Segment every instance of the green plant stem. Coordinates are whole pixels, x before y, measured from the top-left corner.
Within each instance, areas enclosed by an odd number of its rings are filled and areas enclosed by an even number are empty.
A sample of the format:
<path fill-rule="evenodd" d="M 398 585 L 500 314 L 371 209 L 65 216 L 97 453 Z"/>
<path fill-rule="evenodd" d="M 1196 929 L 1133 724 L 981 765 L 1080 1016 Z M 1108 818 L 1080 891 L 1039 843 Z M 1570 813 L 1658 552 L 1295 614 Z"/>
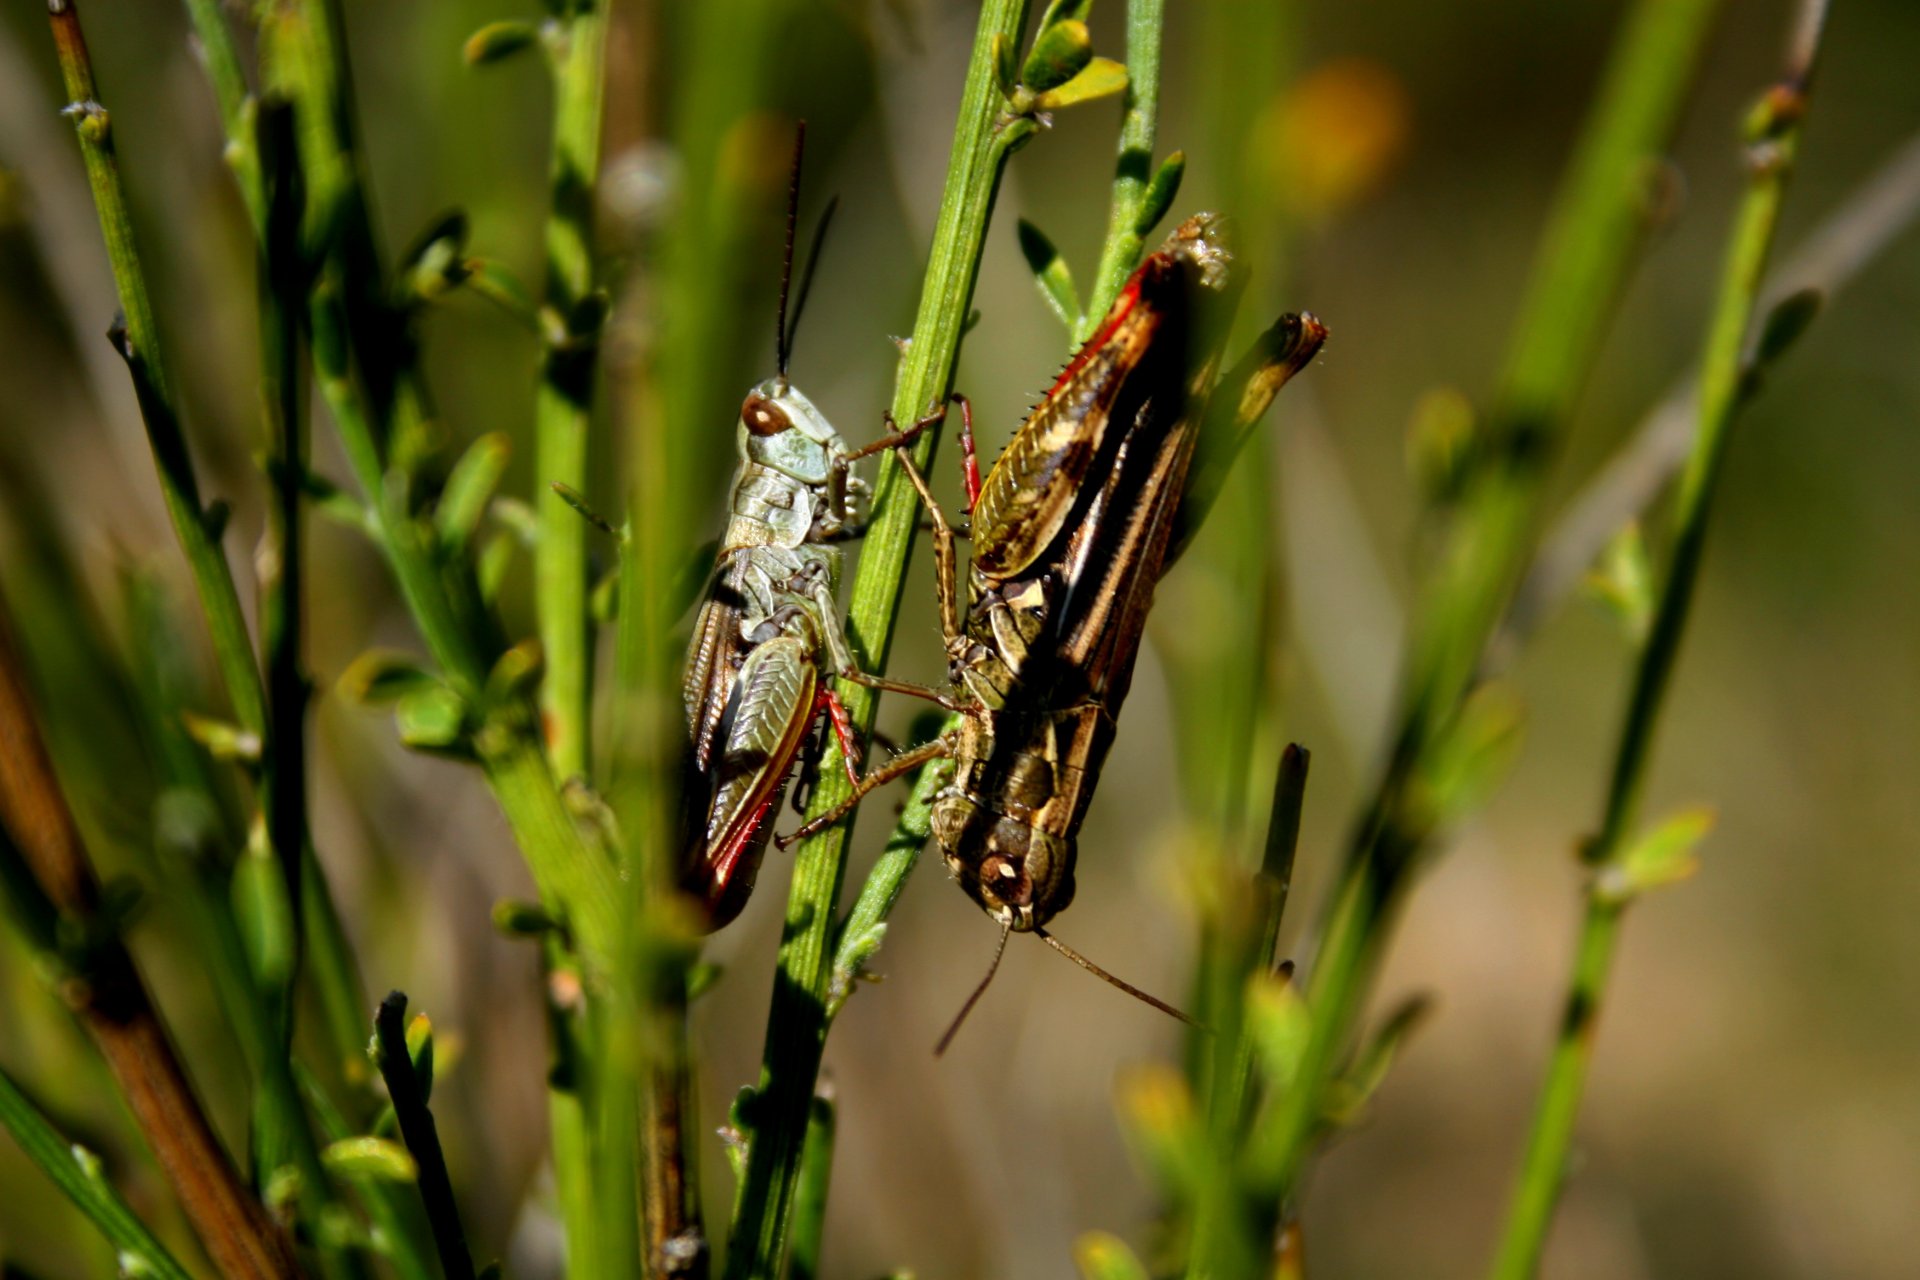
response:
<path fill-rule="evenodd" d="M 168 515 L 191 568 L 220 669 L 239 725 L 267 741 L 268 722 L 264 691 L 236 588 L 215 533 L 220 521 L 202 505 L 169 369 L 161 348 L 153 308 L 116 159 L 109 113 L 99 101 L 90 58 L 74 0 L 54 0 L 48 12 L 69 105 L 65 110 L 74 123 L 124 317 L 124 335 L 118 344 L 132 372 Z"/>
<path fill-rule="evenodd" d="M 769 1016 L 748 1166 L 735 1207 L 728 1261 L 729 1280 L 775 1274 L 781 1266 L 810 1105 L 824 1043 L 833 922 L 845 866 L 850 821 L 802 845 L 797 852 Z M 1029 120 L 1005 121 L 994 73 L 994 38 L 1014 41 L 1024 26 L 1026 0 L 988 0 L 983 4 L 955 130 L 955 139 L 913 334 L 890 406 L 896 422 L 911 422 L 945 402 L 971 301 L 987 225 L 1009 149 L 1034 128 Z M 917 498 L 890 456 L 880 467 L 872 518 L 852 588 L 848 633 L 858 662 L 866 670 L 884 670 L 918 513 Z M 843 800 L 851 789 L 836 765 L 837 748 L 829 750 L 809 814 L 819 814 Z M 870 731 L 877 703 L 871 690 L 842 681 L 839 691 L 861 736 Z M 914 446 L 916 461 L 926 467 L 934 445 L 931 432 Z"/>
<path fill-rule="evenodd" d="M 550 208 L 545 232 L 548 330 L 563 335 L 546 341 L 535 405 L 536 470 L 534 501 L 540 527 L 535 552 L 535 600 L 544 665 L 540 691 L 543 735 L 555 775 L 562 779 L 588 776 L 591 762 L 591 676 L 593 660 L 586 521 L 552 489 L 557 483 L 586 494 L 591 409 L 602 323 L 601 309 L 586 306 L 595 289 L 594 209 L 601 136 L 609 0 L 587 0 L 556 21 L 557 44 L 553 51 L 554 107 L 550 163 Z M 549 1090 L 550 1145 L 565 1235 L 590 1257 L 594 1217 L 592 1140 L 580 1080 Z"/>
<path fill-rule="evenodd" d="M 1746 345 L 1796 153 L 1809 80 L 1827 6 L 1818 0 L 1802 6 L 1804 18 L 1785 77 L 1762 99 L 1748 127 L 1749 184 L 1736 216 L 1702 362 L 1698 431 L 1674 501 L 1675 543 L 1648 637 L 1638 655 L 1598 836 L 1583 849 L 1583 858 L 1592 869 L 1568 993 L 1509 1212 L 1490 1276 L 1495 1280 L 1525 1280 L 1535 1274 L 1562 1187 L 1578 1111 L 1591 1061 L 1597 1015 L 1602 1005 L 1626 900 L 1608 888 L 1609 873 L 1617 873 L 1638 816 L 1657 721 L 1673 674 L 1701 567 L 1712 500 L 1722 470 L 1730 429 L 1749 387 Z"/>
<path fill-rule="evenodd" d="M 419 1190 L 433 1233 L 444 1280 L 472 1280 L 475 1274 L 434 1121 L 423 1092 L 406 1041 L 405 1011 L 408 998 L 396 990 L 383 999 L 375 1014 L 375 1041 L 378 1067 L 388 1087 L 399 1131 L 417 1166 Z"/>
<path fill-rule="evenodd" d="M 587 775 L 590 756 L 589 698 L 592 655 L 588 594 L 587 523 L 551 488 L 556 482 L 587 493 L 588 440 L 602 310 L 588 305 L 595 289 L 593 215 L 599 158 L 609 0 L 586 0 L 559 21 L 553 60 L 555 98 L 550 167 L 551 206 L 546 229 L 548 326 L 563 336 L 548 341 L 536 398 L 536 504 L 540 525 L 535 555 L 536 603 L 545 667 L 541 689 L 544 734 L 556 773 L 563 778 Z"/>
<path fill-rule="evenodd" d="M 787 1272 L 788 1280 L 818 1280 L 837 1126 L 835 1102 L 830 1081 L 823 1084 L 810 1105 L 805 1149 L 796 1196 L 790 1260 Z"/>
<path fill-rule="evenodd" d="M 1672 129 L 1716 5 L 1713 0 L 1639 0 L 1625 20 L 1588 126 L 1550 220 L 1493 410 L 1476 446 L 1478 454 L 1416 609 L 1389 759 L 1355 833 L 1337 889 L 1329 900 L 1308 991 L 1313 1030 L 1269 1144 L 1255 1156 L 1261 1180 L 1283 1194 L 1292 1189 L 1319 1124 L 1323 1091 L 1352 1031 L 1406 884 L 1441 820 L 1423 801 L 1424 774 L 1433 751 L 1445 742 L 1475 677 L 1479 657 L 1529 554 L 1550 461 L 1594 361 L 1607 317 L 1622 288 L 1642 221 L 1641 185 Z"/>
<path fill-rule="evenodd" d="M 116 1251 L 119 1274 L 149 1276 L 161 1280 L 192 1280 L 191 1274 L 155 1239 L 107 1180 L 98 1156 L 63 1137 L 22 1092 L 8 1074 L 0 1070 L 0 1124 L 4 1124 L 22 1150 L 98 1229 Z"/>
<path fill-rule="evenodd" d="M 1137 226 L 1152 173 L 1156 134 L 1161 42 L 1164 20 L 1164 0 L 1128 0 L 1126 47 L 1127 85 L 1111 201 L 1109 227 L 1092 283 L 1091 294 L 1072 336 L 1075 347 L 1087 341 L 1139 262 L 1145 241 Z"/>
<path fill-rule="evenodd" d="M 268 768 L 289 791 L 299 779 L 299 795 L 287 797 L 298 809 L 276 822 L 275 849 L 283 861 L 290 857 L 281 841 L 298 831 L 299 877 L 293 893 L 300 922 L 302 971 L 318 992 L 330 1055 L 355 1079 L 365 1070 L 361 1046 L 365 990 L 322 867 L 311 845 L 305 814 L 304 711 L 309 684 L 300 672 L 298 654 L 299 481 L 305 467 L 305 429 L 297 385 L 300 306 L 292 277 L 273 279 L 275 272 L 293 272 L 297 265 L 283 228 L 278 249 L 269 248 L 275 231 L 269 226 L 270 198 L 255 122 L 260 107 L 250 92 L 230 28 L 217 0 L 187 0 L 188 11 L 205 59 L 226 138 L 226 152 L 263 256 L 262 328 L 263 400 L 270 412 L 269 437 L 281 432 L 278 424 L 293 423 L 298 437 L 269 448 L 285 455 L 285 443 L 293 443 L 301 471 L 290 474 L 283 459 L 273 477 L 276 518 L 294 528 L 296 543 L 276 558 L 293 564 L 293 577 L 277 585 L 293 604 L 290 651 L 277 646 L 263 617 L 263 644 L 269 653 L 268 699 L 271 722 L 299 725 L 294 751 L 301 757 L 278 767 L 269 751 Z M 276 652 L 285 665 L 277 673 L 273 665 Z"/>
<path fill-rule="evenodd" d="M 953 760 L 935 760 L 926 765 L 915 779 L 908 800 L 892 832 L 837 933 L 827 1001 L 827 1015 L 830 1022 L 838 1014 L 884 938 L 887 918 L 903 893 L 908 880 L 931 833 L 931 806 L 939 791 L 951 781 L 954 773 Z M 950 719 L 942 725 L 942 733 L 956 727 L 958 720 Z"/>

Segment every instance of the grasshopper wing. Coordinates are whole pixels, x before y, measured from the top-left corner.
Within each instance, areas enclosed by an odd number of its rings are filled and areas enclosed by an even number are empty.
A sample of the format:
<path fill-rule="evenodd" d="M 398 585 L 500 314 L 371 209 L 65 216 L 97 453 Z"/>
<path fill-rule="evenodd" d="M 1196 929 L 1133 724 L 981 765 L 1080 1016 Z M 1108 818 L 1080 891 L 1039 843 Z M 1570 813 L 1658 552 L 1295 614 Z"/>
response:
<path fill-rule="evenodd" d="M 818 673 L 808 644 L 798 637 L 780 636 L 758 645 L 746 657 L 719 719 L 709 766 L 701 772 L 708 780 L 705 832 L 683 867 L 682 888 L 707 904 L 712 929 L 721 927 L 737 915 L 749 896 L 789 774 L 807 735 L 818 690 Z"/>

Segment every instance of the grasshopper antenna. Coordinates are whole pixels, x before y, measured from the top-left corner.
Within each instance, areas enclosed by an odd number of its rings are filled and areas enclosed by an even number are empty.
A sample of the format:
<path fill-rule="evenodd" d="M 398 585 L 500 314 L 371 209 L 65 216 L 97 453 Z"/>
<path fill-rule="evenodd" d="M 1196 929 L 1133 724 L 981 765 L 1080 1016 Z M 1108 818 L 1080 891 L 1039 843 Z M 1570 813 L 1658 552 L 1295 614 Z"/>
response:
<path fill-rule="evenodd" d="M 776 357 L 778 374 L 784 379 L 788 371 L 790 353 L 787 320 L 789 289 L 791 280 L 806 129 L 804 118 L 797 125 L 791 167 L 781 280 L 776 319 Z"/>
<path fill-rule="evenodd" d="M 1082 968 L 1120 990 L 1186 1024 L 1202 1030 L 1206 1029 L 1198 1020 L 1175 1007 L 1122 980 L 1075 951 L 1041 928 L 1036 927 L 1033 932 L 1051 947 Z"/>
<path fill-rule="evenodd" d="M 776 352 L 778 372 L 783 380 L 788 374 L 794 337 L 809 293 L 827 230 L 837 209 L 838 197 L 831 199 L 822 214 L 811 241 L 806 262 L 800 274 L 798 289 L 792 291 L 791 319 L 789 316 L 789 295 L 792 282 L 806 125 L 803 119 L 798 123 L 792 160 L 781 281 L 776 324 Z"/>
<path fill-rule="evenodd" d="M 1000 940 L 986 974 L 965 1002 L 935 1047 L 934 1053 L 936 1057 L 942 1056 L 953 1040 L 960 1028 L 991 982 L 996 973 L 1004 953 L 1011 930 L 1011 923 L 1004 924 Z"/>

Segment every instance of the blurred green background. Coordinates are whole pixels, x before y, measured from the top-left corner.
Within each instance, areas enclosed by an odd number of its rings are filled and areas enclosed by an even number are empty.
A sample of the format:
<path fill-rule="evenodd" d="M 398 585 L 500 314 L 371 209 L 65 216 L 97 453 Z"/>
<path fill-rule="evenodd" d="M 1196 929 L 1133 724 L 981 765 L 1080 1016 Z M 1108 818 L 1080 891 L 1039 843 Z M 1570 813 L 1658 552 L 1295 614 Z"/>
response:
<path fill-rule="evenodd" d="M 1920 235 L 1900 234 L 1843 288 L 1737 429 L 1700 600 L 1657 756 L 1651 811 L 1704 800 L 1721 811 L 1699 879 L 1633 912 L 1547 1272 L 1552 1278 L 1909 1276 L 1920 1247 L 1920 951 L 1918 581 L 1920 577 Z M 1547 203 L 1622 6 L 1599 0 L 1285 5 L 1284 44 L 1229 65 L 1209 56 L 1200 1 L 1171 5 L 1159 149 L 1189 153 L 1180 213 L 1271 181 L 1284 219 L 1240 229 L 1259 275 L 1249 312 L 1311 307 L 1334 333 L 1325 355 L 1286 395 L 1208 545 L 1269 544 L 1284 588 L 1278 730 L 1316 753 L 1287 946 L 1310 919 L 1380 742 L 1418 529 L 1402 444 L 1414 404 L 1438 387 L 1483 397 L 1501 355 Z M 1174 1050 L 1177 1028 L 1027 945 L 1010 947 L 1004 974 L 944 1061 L 928 1050 L 989 957 L 993 930 L 926 865 L 895 916 L 878 983 L 852 1001 L 826 1052 L 842 1115 L 825 1264 L 829 1275 L 1060 1277 L 1077 1233 L 1096 1226 L 1138 1239 L 1154 1208 L 1112 1117 L 1115 1066 Z M 1473 1276 L 1489 1254 L 1558 1006 L 1577 909 L 1573 844 L 1594 822 L 1625 677 L 1625 649 L 1602 611 L 1576 600 L 1552 614 L 1512 670 L 1529 706 L 1527 747 L 1495 804 L 1457 838 L 1408 911 L 1380 995 L 1433 990 L 1440 1003 L 1360 1129 L 1323 1160 L 1304 1207 L 1315 1276 Z M 56 752 L 118 761 L 68 784 L 105 869 L 141 869 L 152 789 L 128 710 L 70 624 L 90 611 L 132 652 L 163 639 L 123 625 L 120 578 L 156 576 L 179 629 L 201 641 L 122 368 L 102 338 L 115 303 L 38 6 L 15 5 L 0 26 L 0 574 L 40 682 Z M 475 1241 L 525 1277 L 553 1273 L 555 1233 L 543 1183 L 545 1050 L 534 953 L 485 927 L 490 903 L 531 889 L 496 809 L 469 771 L 401 751 L 386 720 L 330 697 L 332 680 L 369 643 L 417 647 L 382 564 L 358 535 L 315 521 L 310 662 L 318 680 L 315 836 L 373 989 L 403 985 L 459 1050 L 434 1100 Z M 961 3 L 799 5 L 768 98 L 811 124 L 805 217 L 842 198 L 795 354 L 794 378 L 856 444 L 877 432 L 936 204 L 973 13 Z M 88 28 L 187 405 L 204 488 L 235 506 L 226 548 L 243 571 L 264 521 L 257 473 L 252 256 L 206 88 L 176 6 L 92 4 Z M 390 252 L 448 206 L 469 212 L 475 248 L 539 279 L 548 95 L 532 60 L 474 72 L 458 50 L 483 21 L 536 14 L 532 0 L 346 4 L 375 198 Z M 1558 486 L 1569 497 L 1694 367 L 1739 173 L 1736 121 L 1779 64 L 1785 3 L 1726 4 L 1666 173 L 1648 187 L 1661 216 L 1578 420 Z M 1252 603 L 1206 547 L 1166 584 L 1124 728 L 1082 839 L 1081 893 L 1060 935 L 1154 992 L 1180 992 L 1190 949 L 1168 687 L 1159 664 Z M 1104 225 L 1114 108 L 1074 111 L 1013 161 L 993 226 L 960 375 L 990 455 L 1067 352 L 1018 255 L 1015 216 L 1042 224 L 1086 279 Z M 1907 0 L 1840 0 L 1780 241 L 1787 257 L 1920 133 L 1920 8 Z M 10 934 L 0 934 L 0 1058 L 108 1160 L 138 1207 L 165 1219 L 166 1195 L 97 1064 Z M 430 370 L 451 439 L 504 430 L 521 446 L 509 488 L 527 493 L 535 342 L 485 302 L 456 296 L 428 324 Z M 642 255 L 673 173 L 649 103 L 673 68 L 652 54 L 653 16 L 632 5 L 614 35 L 602 236 L 615 271 Z M 708 950 L 727 978 L 695 1008 L 707 1131 L 756 1069 L 786 873 L 772 852 L 754 903 Z M 135 942 L 220 1122 L 240 1134 L 242 1073 L 176 913 L 155 901 Z M 9 1275 L 95 1275 L 111 1263 L 35 1171 L 0 1142 L 0 1260 Z M 770 372 L 783 142 L 774 142 L 738 343 L 715 354 L 717 386 Z M 928 563 L 915 563 L 893 672 L 941 676 Z M 1253 175 L 1209 146 L 1223 84 L 1258 95 Z M 735 405 L 714 404 L 705 473 L 691 477 L 717 530 Z M 704 1151 L 710 1206 L 731 1199 L 717 1138 Z M 1099 6 L 1095 42 L 1118 56 L 1119 6 Z M 345 475 L 329 430 L 316 418 L 315 465 Z M 859 876 L 884 824 L 869 820 L 855 849 Z M 531 629 L 523 564 L 510 622 Z M 608 463 L 595 496 L 612 508 L 621 490 Z M 904 738 L 910 708 L 888 708 L 882 724 Z"/>

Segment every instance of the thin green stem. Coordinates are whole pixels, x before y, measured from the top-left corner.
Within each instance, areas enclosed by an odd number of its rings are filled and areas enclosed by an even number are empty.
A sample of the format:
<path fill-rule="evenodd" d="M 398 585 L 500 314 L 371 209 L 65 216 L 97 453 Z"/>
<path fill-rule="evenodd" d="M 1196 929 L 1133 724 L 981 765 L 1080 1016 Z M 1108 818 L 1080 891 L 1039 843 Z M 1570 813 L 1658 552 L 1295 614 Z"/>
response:
<path fill-rule="evenodd" d="M 45 1173 L 116 1250 L 119 1274 L 150 1276 L 160 1280 L 193 1280 L 190 1272 L 171 1256 L 126 1204 L 108 1181 L 99 1156 L 62 1136 L 23 1093 L 8 1074 L 0 1070 L 0 1120 L 29 1159 Z"/>
<path fill-rule="evenodd" d="M 1798 145 L 1810 77 L 1824 25 L 1825 0 L 1804 3 L 1784 76 L 1761 100 L 1747 125 L 1748 186 L 1737 213 L 1702 361 L 1698 431 L 1674 501 L 1675 545 L 1648 636 L 1636 664 L 1598 835 L 1582 852 L 1595 871 L 1588 888 L 1568 998 L 1536 1109 L 1522 1168 L 1490 1276 L 1495 1280 L 1525 1280 L 1535 1274 L 1562 1186 L 1578 1110 L 1593 1051 L 1595 1022 L 1605 994 L 1625 899 L 1606 888 L 1610 871 L 1617 876 L 1638 816 L 1657 722 L 1673 674 L 1702 563 L 1712 501 L 1722 469 L 1731 427 L 1751 384 L 1746 346 Z"/>
<path fill-rule="evenodd" d="M 1092 291 L 1073 334 L 1074 346 L 1083 344 L 1103 318 L 1141 258 L 1145 237 L 1138 225 L 1152 174 L 1156 134 L 1161 42 L 1164 23 L 1164 0 L 1129 0 L 1127 8 L 1126 62 L 1128 77 L 1112 194 L 1109 227 L 1092 284 Z"/>
<path fill-rule="evenodd" d="M 850 821 L 802 845 L 797 853 L 769 1016 L 748 1166 L 736 1205 L 728 1261 L 729 1280 L 774 1274 L 782 1263 L 810 1105 L 824 1042 L 833 924 L 844 871 Z M 1030 120 L 1006 120 L 994 73 L 995 40 L 1015 41 L 1024 25 L 1026 0 L 988 0 L 983 4 L 955 130 L 955 139 L 914 329 L 891 406 L 895 421 L 912 422 L 945 402 L 971 301 L 988 222 L 1009 149 L 1033 130 Z M 857 660 L 866 670 L 884 670 L 918 513 L 917 497 L 890 456 L 880 469 L 872 518 L 852 589 L 848 632 Z M 819 814 L 844 800 L 851 791 L 830 750 L 808 816 Z M 877 702 L 871 690 L 841 680 L 839 692 L 862 736 L 871 729 Z M 935 443 L 930 432 L 914 445 L 915 461 L 926 467 Z"/>
<path fill-rule="evenodd" d="M 294 530 L 294 544 L 269 559 L 292 564 L 292 578 L 266 584 L 269 597 L 284 593 L 292 604 L 291 627 L 272 625 L 263 610 L 262 640 L 268 656 L 267 692 L 271 722 L 298 725 L 293 759 L 281 765 L 270 750 L 266 756 L 270 812 L 276 783 L 288 790 L 273 836 L 278 857 L 290 859 L 284 842 L 298 830 L 299 877 L 292 896 L 298 906 L 303 972 L 319 994 L 330 1054 L 354 1077 L 363 1071 L 364 988 L 329 886 L 308 837 L 305 813 L 304 713 L 308 685 L 298 666 L 299 508 L 305 451 L 304 403 L 297 388 L 300 303 L 297 251 L 288 223 L 305 196 L 288 191 L 295 165 L 291 156 L 281 156 L 289 170 L 275 182 L 286 200 L 280 227 L 270 226 L 269 174 L 264 171 L 257 118 L 261 109 L 250 91 L 231 29 L 217 0 L 185 0 L 196 36 L 201 46 L 227 141 L 226 152 L 262 254 L 262 359 L 270 454 L 298 456 L 298 472 L 281 457 L 274 472 L 274 520 Z M 277 442 L 289 423 L 296 434 Z M 269 112 L 284 117 L 284 103 Z"/>
<path fill-rule="evenodd" d="M 1471 471 L 1416 609 L 1390 759 L 1356 831 L 1341 882 L 1329 905 L 1309 987 L 1312 1030 L 1296 1086 L 1285 1101 L 1272 1142 L 1259 1155 L 1262 1175 L 1279 1191 L 1291 1190 L 1318 1125 L 1323 1090 L 1355 1023 L 1409 876 L 1443 818 L 1425 804 L 1423 779 L 1429 760 L 1454 727 L 1487 639 L 1525 564 L 1533 539 L 1550 459 L 1566 427 L 1627 274 L 1644 216 L 1640 193 L 1648 168 L 1671 132 L 1716 6 L 1714 0 L 1639 0 L 1626 20 L 1588 125 L 1550 220 L 1501 384 Z"/>
<path fill-rule="evenodd" d="M 836 1111 L 831 1082 L 827 1082 L 811 1102 L 805 1148 L 796 1197 L 788 1280 L 818 1280 L 837 1126 Z"/>
<path fill-rule="evenodd" d="M 560 779 L 589 776 L 591 761 L 591 680 L 593 649 L 589 600 L 588 523 L 553 490 L 556 483 L 586 493 L 591 410 L 604 308 L 590 304 L 596 288 L 593 215 L 599 162 L 609 0 L 585 0 L 551 25 L 554 102 L 550 163 L 550 207 L 546 228 L 546 281 L 549 337 L 535 400 L 535 506 L 540 526 L 535 551 L 535 603 L 544 664 L 540 689 L 541 725 L 553 770 Z M 562 1225 L 584 1258 L 593 1256 L 593 1145 L 581 1080 L 548 1091 L 551 1145 Z"/>
<path fill-rule="evenodd" d="M 608 0 L 586 0 L 557 22 L 553 58 L 555 98 L 550 169 L 551 206 L 546 229 L 547 307 L 559 338 L 548 341 L 536 401 L 536 503 L 540 524 L 536 553 L 536 604 L 545 665 L 541 694 L 544 733 L 556 773 L 563 778 L 588 774 L 590 755 L 589 701 L 592 653 L 588 596 L 587 524 L 551 487 L 558 483 L 586 493 L 591 406 L 604 308 L 594 304 L 593 212 L 600 146 Z"/>
<path fill-rule="evenodd" d="M 955 771 L 952 760 L 935 760 L 924 767 L 914 782 L 908 800 L 892 832 L 837 933 L 827 1001 L 827 1016 L 830 1021 L 838 1014 L 884 939 L 887 919 L 897 903 L 931 833 L 931 807 L 938 792 L 950 782 Z M 950 719 L 941 729 L 945 733 L 958 723 Z"/>
<path fill-rule="evenodd" d="M 152 303 L 116 158 L 110 116 L 98 98 L 91 61 L 74 0 L 55 0 L 48 12 L 69 105 L 64 112 L 73 119 L 125 321 L 116 344 L 130 367 L 171 524 L 188 560 L 213 641 L 216 657 L 239 725 L 266 740 L 268 722 L 264 691 L 235 584 L 215 533 L 221 521 L 203 507 L 167 362 L 161 347 Z"/>

